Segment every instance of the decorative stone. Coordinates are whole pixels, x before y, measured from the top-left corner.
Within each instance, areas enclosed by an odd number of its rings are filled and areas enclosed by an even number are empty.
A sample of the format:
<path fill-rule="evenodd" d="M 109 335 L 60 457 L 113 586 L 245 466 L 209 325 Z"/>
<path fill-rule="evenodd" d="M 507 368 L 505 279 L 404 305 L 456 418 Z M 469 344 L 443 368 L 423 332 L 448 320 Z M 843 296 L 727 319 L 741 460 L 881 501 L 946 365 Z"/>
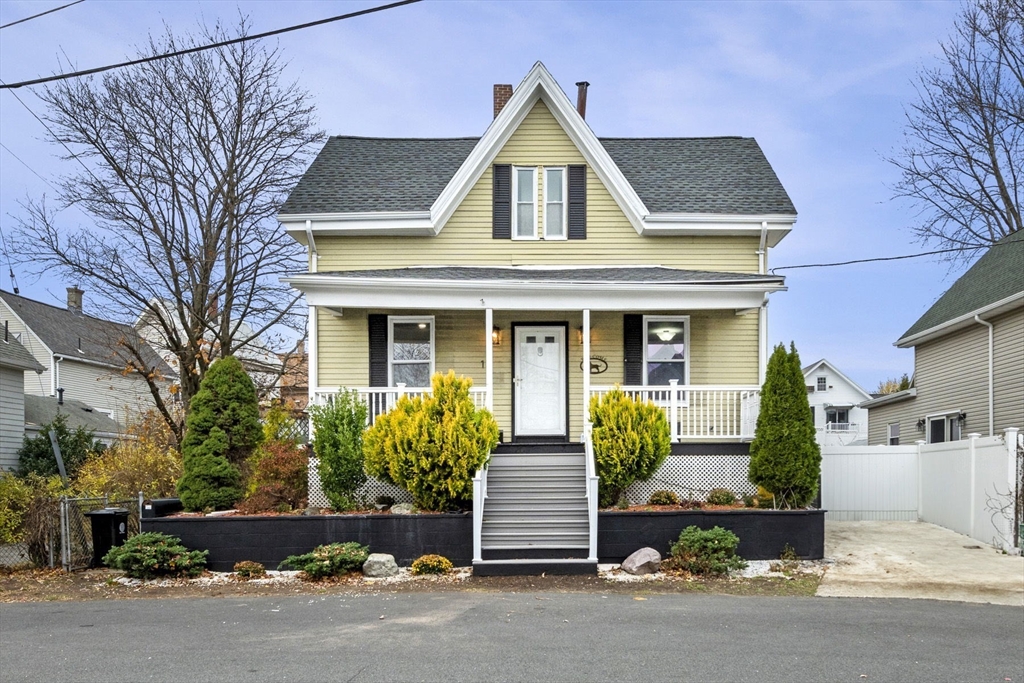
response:
<path fill-rule="evenodd" d="M 304 516 L 313 516 L 322 514 L 322 509 L 315 507 L 307 507 L 302 514 Z"/>
<path fill-rule="evenodd" d="M 622 562 L 621 566 L 622 570 L 630 574 L 637 575 L 643 575 L 659 572 L 662 558 L 658 551 L 650 547 L 646 547 L 638 550 L 633 553 Z"/>
<path fill-rule="evenodd" d="M 399 571 L 397 564 L 393 555 L 380 553 L 372 553 L 364 563 L 362 569 L 364 575 L 368 577 L 388 577 L 397 575 Z"/>
<path fill-rule="evenodd" d="M 415 509 L 413 505 L 409 503 L 402 503 L 391 506 L 390 510 L 392 514 L 409 514 L 413 513 Z"/>

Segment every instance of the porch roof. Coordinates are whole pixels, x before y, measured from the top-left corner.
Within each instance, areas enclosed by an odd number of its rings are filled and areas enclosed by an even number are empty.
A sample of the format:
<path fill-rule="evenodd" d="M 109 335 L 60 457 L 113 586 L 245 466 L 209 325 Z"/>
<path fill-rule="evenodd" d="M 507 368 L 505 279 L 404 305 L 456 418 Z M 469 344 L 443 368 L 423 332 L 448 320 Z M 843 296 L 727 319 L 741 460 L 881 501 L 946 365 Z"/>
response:
<path fill-rule="evenodd" d="M 685 270 L 656 266 L 563 267 L 510 266 L 424 266 L 404 268 L 329 272 L 294 275 L 283 280 L 307 294 L 309 305 L 364 307 L 376 307 L 541 310 L 623 310 L 692 309 L 711 308 L 740 310 L 760 307 L 768 293 L 785 290 L 784 277 L 776 275 Z"/>

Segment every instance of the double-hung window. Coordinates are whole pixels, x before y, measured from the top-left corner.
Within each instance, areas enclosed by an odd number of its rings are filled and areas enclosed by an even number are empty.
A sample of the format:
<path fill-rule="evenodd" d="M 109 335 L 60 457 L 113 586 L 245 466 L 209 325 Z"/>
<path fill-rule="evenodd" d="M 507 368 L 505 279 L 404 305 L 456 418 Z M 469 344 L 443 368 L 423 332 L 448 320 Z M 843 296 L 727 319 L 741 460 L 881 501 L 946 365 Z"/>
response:
<path fill-rule="evenodd" d="M 513 209 L 512 214 L 512 239 L 537 239 L 537 204 L 537 169 L 533 167 L 513 167 L 512 182 Z"/>
<path fill-rule="evenodd" d="M 820 376 L 816 378 L 816 391 L 820 392 L 827 391 L 828 387 L 827 382 L 827 376 Z"/>
<path fill-rule="evenodd" d="M 677 380 L 678 385 L 688 385 L 689 371 L 689 316 L 644 316 L 645 343 L 644 348 L 644 384 L 649 385 L 668 385 L 671 380 Z"/>
<path fill-rule="evenodd" d="M 434 321 L 432 316 L 390 316 L 388 320 L 389 386 L 396 386 L 400 383 L 408 387 L 429 387 L 434 366 Z"/>
<path fill-rule="evenodd" d="M 567 220 L 566 204 L 567 186 L 567 175 L 565 167 L 545 167 L 544 172 L 544 239 L 551 240 L 567 239 L 566 228 Z"/>
<path fill-rule="evenodd" d="M 894 423 L 889 423 L 887 427 L 887 437 L 888 445 L 892 446 L 899 445 L 900 437 L 900 425 L 899 421 Z"/>

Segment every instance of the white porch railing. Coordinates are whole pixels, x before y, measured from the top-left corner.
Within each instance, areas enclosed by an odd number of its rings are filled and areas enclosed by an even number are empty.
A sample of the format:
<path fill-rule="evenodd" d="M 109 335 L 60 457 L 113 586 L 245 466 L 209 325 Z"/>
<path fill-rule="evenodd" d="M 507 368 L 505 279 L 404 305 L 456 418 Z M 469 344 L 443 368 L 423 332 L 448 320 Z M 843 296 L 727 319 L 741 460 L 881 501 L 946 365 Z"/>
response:
<path fill-rule="evenodd" d="M 433 390 L 429 387 L 407 387 L 400 385 L 396 387 L 359 387 L 351 388 L 367 406 L 367 426 L 371 426 L 375 422 L 376 417 L 389 411 L 397 403 L 399 396 L 406 395 L 411 397 L 427 395 Z M 343 388 L 317 388 L 313 394 L 313 404 L 318 405 L 324 405 L 334 396 L 338 394 Z M 470 396 L 476 407 L 483 408 L 487 406 L 488 387 L 470 387 Z"/>
<path fill-rule="evenodd" d="M 824 428 L 825 433 L 841 433 L 858 432 L 860 429 L 860 425 L 856 423 L 827 422 Z"/>
<path fill-rule="evenodd" d="M 671 428 L 672 441 L 695 440 L 753 440 L 760 403 L 760 388 L 756 386 L 671 385 L 666 386 L 623 386 L 617 387 L 638 399 L 653 402 L 665 411 Z M 591 386 L 590 397 L 600 397 L 612 390 L 615 386 Z"/>

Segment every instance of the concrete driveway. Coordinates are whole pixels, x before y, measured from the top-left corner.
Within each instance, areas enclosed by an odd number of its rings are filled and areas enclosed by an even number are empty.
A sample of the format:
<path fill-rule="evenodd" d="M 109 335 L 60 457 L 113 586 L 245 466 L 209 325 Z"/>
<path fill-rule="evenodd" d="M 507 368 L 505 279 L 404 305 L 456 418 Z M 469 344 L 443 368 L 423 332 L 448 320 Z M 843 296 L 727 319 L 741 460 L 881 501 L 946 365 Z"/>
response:
<path fill-rule="evenodd" d="M 842 522 L 826 521 L 825 555 L 836 562 L 826 572 L 817 592 L 818 596 L 933 599 L 1024 606 L 1024 557 L 1007 555 L 968 537 L 932 524 L 916 522 Z"/>

